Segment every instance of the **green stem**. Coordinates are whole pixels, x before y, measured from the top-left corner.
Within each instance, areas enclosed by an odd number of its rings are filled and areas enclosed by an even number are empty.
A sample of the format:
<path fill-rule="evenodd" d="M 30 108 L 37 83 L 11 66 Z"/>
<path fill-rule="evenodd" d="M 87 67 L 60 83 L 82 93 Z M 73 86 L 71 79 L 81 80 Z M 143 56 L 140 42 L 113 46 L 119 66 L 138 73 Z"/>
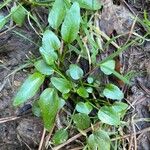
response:
<path fill-rule="evenodd" d="M 7 0 L 0 5 L 0 10 L 4 7 L 13 0 Z"/>
<path fill-rule="evenodd" d="M 54 72 L 61 76 L 62 78 L 66 79 L 66 78 L 55 66 L 54 71 Z"/>
<path fill-rule="evenodd" d="M 73 117 L 71 117 L 71 119 L 68 126 L 65 128 L 67 130 L 71 125 L 73 121 Z M 75 108 L 72 115 L 73 116 L 75 113 Z"/>

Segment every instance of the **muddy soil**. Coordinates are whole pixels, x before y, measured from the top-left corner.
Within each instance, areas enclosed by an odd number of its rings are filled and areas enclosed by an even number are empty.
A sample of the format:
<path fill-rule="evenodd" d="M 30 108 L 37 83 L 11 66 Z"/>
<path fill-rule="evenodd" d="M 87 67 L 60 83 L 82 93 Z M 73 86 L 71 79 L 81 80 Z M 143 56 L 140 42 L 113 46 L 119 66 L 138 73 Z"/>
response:
<path fill-rule="evenodd" d="M 15 73 L 14 71 L 23 64 L 25 64 L 28 57 L 31 57 L 31 52 L 38 57 L 38 46 L 34 44 L 38 42 L 38 37 L 33 30 L 29 27 L 24 27 L 22 28 L 16 28 L 12 30 L 5 33 L 3 32 L 0 33 L 0 122 L 4 118 L 8 117 L 13 117 L 18 115 L 18 111 L 12 107 L 12 100 L 18 88 L 25 79 L 27 75 L 31 70 L 23 69 Z M 126 102 L 132 106 L 127 115 L 126 120 L 131 120 L 131 118 L 150 118 L 150 43 L 145 41 L 142 45 L 138 46 L 134 46 L 130 48 L 120 56 L 123 66 L 124 72 L 133 71 L 137 73 L 132 79 L 132 85 L 124 89 L 126 92 Z M 38 149 L 38 147 L 42 133 L 43 127 L 41 120 L 33 116 L 31 112 L 28 113 L 12 121 L 8 118 L 6 122 L 0 124 L 0 150 L 17 150 Z M 141 15 L 141 11 L 142 13 L 145 8 L 149 11 L 150 2 L 145 2 L 145 0 L 138 1 L 135 3 L 132 1 L 126 0 L 126 3 L 133 9 L 135 13 Z M 150 150 L 150 133 L 145 133 L 143 134 L 137 135 L 138 150 Z M 150 123 L 144 121 L 140 121 L 135 126 L 137 132 L 148 127 L 150 127 Z M 30 39 L 30 41 L 16 34 L 16 32 L 21 34 Z M 133 127 L 131 126 L 126 132 L 133 133 Z M 134 149 L 134 145 L 131 145 L 131 148 Z M 12 71 L 13 75 L 9 75 Z M 140 28 L 141 32 L 144 29 Z"/>
<path fill-rule="evenodd" d="M 31 53 L 35 55 L 37 55 L 37 53 L 38 49 L 36 45 L 23 38 L 16 34 L 14 33 L 16 32 L 20 33 L 29 39 L 34 42 L 37 42 L 38 39 L 35 33 L 30 29 L 24 28 L 25 29 L 16 28 L 12 31 L 10 31 L 0 36 L 0 59 L 1 63 L 0 68 L 0 118 L 12 117 L 18 115 L 19 110 L 16 110 L 16 109 L 12 107 L 12 99 L 16 92 L 18 88 L 25 79 L 28 73 L 29 73 L 28 70 L 22 70 L 9 76 L 10 72 L 11 73 L 26 63 L 27 57 L 28 56 L 30 57 Z M 4 123 L 0 123 L 0 150 L 13 150 L 28 149 L 28 144 L 31 148 L 35 148 L 39 143 L 43 126 L 42 127 L 41 121 L 31 115 L 26 115 L 24 118 L 24 116 L 20 119 Z"/>

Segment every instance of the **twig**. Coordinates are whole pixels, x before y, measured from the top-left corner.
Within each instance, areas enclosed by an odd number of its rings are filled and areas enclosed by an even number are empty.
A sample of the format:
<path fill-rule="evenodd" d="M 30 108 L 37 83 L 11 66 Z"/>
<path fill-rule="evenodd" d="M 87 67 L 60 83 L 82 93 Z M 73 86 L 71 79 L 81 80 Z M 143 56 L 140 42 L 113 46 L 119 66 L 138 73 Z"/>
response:
<path fill-rule="evenodd" d="M 81 56 L 80 54 L 77 58 L 76 63 L 79 63 Z"/>
<path fill-rule="evenodd" d="M 127 142 L 129 142 L 129 146 L 128 150 L 132 150 L 132 148 L 133 136 L 131 136 L 130 140 Z"/>
<path fill-rule="evenodd" d="M 137 15 L 136 14 L 133 10 L 128 4 L 125 0 L 123 0 L 124 3 L 127 7 L 132 13 L 133 15 Z"/>
<path fill-rule="evenodd" d="M 2 91 L 5 86 L 7 82 L 7 78 L 6 80 L 5 78 L 2 84 L 0 84 L 0 93 Z"/>
<path fill-rule="evenodd" d="M 33 26 L 30 20 L 30 14 L 29 12 L 27 16 L 28 22 L 29 24 L 36 34 L 40 37 L 42 37 L 40 35 Z"/>
<path fill-rule="evenodd" d="M 134 133 L 130 133 L 132 134 L 129 134 L 115 138 L 112 138 L 111 141 L 114 141 L 127 138 L 134 135 Z M 136 131 L 136 135 L 143 133 L 150 132 L 150 127 L 146 128 L 137 132 Z"/>
<path fill-rule="evenodd" d="M 87 41 L 87 39 L 83 39 L 83 42 L 88 56 L 89 64 L 89 70 L 91 70 L 91 66 L 92 62 L 90 54 L 90 52 L 86 43 Z"/>
<path fill-rule="evenodd" d="M 132 123 L 131 121 L 133 130 L 134 143 L 134 150 L 137 150 L 137 143 L 136 132 L 135 125 L 133 119 L 135 116 L 135 114 L 132 118 Z"/>
<path fill-rule="evenodd" d="M 84 147 L 83 146 L 79 146 L 81 147 L 77 147 L 69 150 L 81 150 L 82 149 L 83 150 Z"/>
<path fill-rule="evenodd" d="M 129 33 L 127 40 L 125 43 L 129 43 L 128 42 L 130 39 L 134 29 L 137 19 L 137 14 L 133 22 L 130 30 Z"/>
<path fill-rule="evenodd" d="M 29 150 L 32 150 L 30 147 L 25 141 L 21 140 L 21 142 L 23 142 Z"/>
<path fill-rule="evenodd" d="M 9 27 L 4 31 L 0 33 L 0 36 L 3 36 L 1 35 L 8 33 L 6 32 L 13 30 L 16 26 L 17 28 L 17 25 L 13 25 L 15 26 Z"/>
<path fill-rule="evenodd" d="M 98 28 L 94 27 L 90 27 L 96 32 L 93 34 L 96 34 L 96 37 L 98 35 L 103 37 L 104 38 L 108 41 L 110 41 L 111 40 L 109 36 L 102 31 L 97 27 Z M 115 47 L 118 49 L 121 47 L 116 43 L 113 41 L 109 42 Z"/>
<path fill-rule="evenodd" d="M 61 43 L 60 52 L 59 50 L 60 55 L 62 55 L 64 46 L 63 40 Z"/>
<path fill-rule="evenodd" d="M 43 141 L 44 143 L 44 138 L 46 133 L 46 129 L 44 128 L 43 132 L 39 146 L 38 150 L 41 150 L 42 149 Z"/>
<path fill-rule="evenodd" d="M 11 121 L 21 118 L 19 117 L 14 116 L 10 117 L 2 118 L 0 120 L 0 124 Z"/>
<path fill-rule="evenodd" d="M 50 139 L 55 126 L 55 124 L 54 124 L 46 139 L 45 146 L 47 149 L 49 145 L 48 143 Z"/>
<path fill-rule="evenodd" d="M 141 83 L 142 81 L 141 82 L 138 78 L 137 80 L 140 87 L 144 92 L 150 96 L 150 90 L 148 89 Z"/>

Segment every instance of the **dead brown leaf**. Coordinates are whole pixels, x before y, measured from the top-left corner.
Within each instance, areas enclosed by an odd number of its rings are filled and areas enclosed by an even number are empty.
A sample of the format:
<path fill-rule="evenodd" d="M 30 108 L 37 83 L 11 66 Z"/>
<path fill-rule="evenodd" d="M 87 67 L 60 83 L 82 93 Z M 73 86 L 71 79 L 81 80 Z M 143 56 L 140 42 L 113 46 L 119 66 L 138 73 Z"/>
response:
<path fill-rule="evenodd" d="M 114 5 L 112 0 L 102 0 L 103 8 L 100 19 L 99 25 L 101 30 L 107 34 L 108 35 L 110 35 L 114 32 L 112 31 L 116 31 L 118 35 L 119 34 L 122 34 L 126 32 L 130 31 L 131 27 L 133 22 L 132 15 L 128 9 L 123 5 Z"/>

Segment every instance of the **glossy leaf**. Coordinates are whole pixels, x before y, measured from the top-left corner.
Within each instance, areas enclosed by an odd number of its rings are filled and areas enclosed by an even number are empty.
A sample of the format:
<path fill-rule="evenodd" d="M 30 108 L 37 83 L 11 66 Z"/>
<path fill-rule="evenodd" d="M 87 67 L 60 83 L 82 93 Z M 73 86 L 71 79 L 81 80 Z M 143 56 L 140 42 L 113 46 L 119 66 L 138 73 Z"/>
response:
<path fill-rule="evenodd" d="M 61 129 L 57 131 L 56 132 L 53 137 L 52 140 L 55 145 L 57 145 L 65 142 L 68 138 L 68 133 L 66 129 Z"/>
<path fill-rule="evenodd" d="M 39 106 L 39 102 L 38 104 L 39 101 L 35 101 L 32 106 L 32 111 L 35 116 L 40 117 L 41 117 L 41 111 Z"/>
<path fill-rule="evenodd" d="M 42 6 L 43 5 L 47 5 L 45 6 L 49 5 L 51 5 L 49 4 L 55 0 L 27 0 L 30 2 L 34 5 Z"/>
<path fill-rule="evenodd" d="M 69 93 L 72 87 L 72 86 L 68 80 L 62 78 L 52 77 L 51 79 L 51 83 L 52 83 L 54 87 L 62 93 L 64 94 Z"/>
<path fill-rule="evenodd" d="M 44 127 L 49 131 L 51 130 L 54 124 L 55 120 L 59 107 L 59 98 L 57 93 L 55 89 L 51 88 L 46 88 L 48 89 L 45 89 L 42 93 L 40 97 L 39 104 L 39 108 L 40 106 L 42 116 L 44 123 Z"/>
<path fill-rule="evenodd" d="M 25 102 L 29 99 L 33 97 L 40 87 L 43 82 L 44 82 L 45 76 L 37 72 L 33 74 L 28 77 L 20 88 L 14 99 L 13 104 L 15 106 L 17 106 L 24 103 Z"/>
<path fill-rule="evenodd" d="M 35 116 L 40 117 L 41 117 L 41 110 L 39 106 L 39 101 L 37 101 L 33 103 L 32 107 L 32 111 Z M 65 101 L 61 98 L 60 97 L 59 104 L 59 108 L 58 106 L 59 110 L 65 105 Z"/>
<path fill-rule="evenodd" d="M 59 109 L 63 108 L 63 107 L 65 104 L 66 103 L 64 99 L 60 98 L 59 103 Z"/>
<path fill-rule="evenodd" d="M 66 100 L 70 97 L 70 93 L 65 93 L 67 94 L 62 94 L 62 97 Z"/>
<path fill-rule="evenodd" d="M 113 100 L 122 100 L 124 98 L 124 94 L 123 93 L 116 85 L 112 84 L 108 84 L 108 86 L 107 84 L 103 92 L 104 96 Z"/>
<path fill-rule="evenodd" d="M 83 71 L 79 66 L 75 64 L 71 64 L 69 67 L 69 70 L 68 71 L 70 75 L 72 78 L 72 79 L 77 80 L 83 77 Z"/>
<path fill-rule="evenodd" d="M 78 34 L 80 25 L 80 8 L 78 3 L 76 2 L 75 1 L 69 10 L 68 10 L 65 18 L 61 28 L 61 33 L 62 37 L 65 42 L 69 43 L 73 42 L 76 38 Z"/>
<path fill-rule="evenodd" d="M 50 66 L 45 63 L 44 60 L 38 60 L 38 61 L 34 63 L 35 68 L 41 73 L 45 75 L 50 75 L 54 73 L 54 69 Z"/>
<path fill-rule="evenodd" d="M 14 6 L 11 8 L 12 18 L 15 23 L 20 26 L 22 26 L 24 22 L 26 15 L 27 14 L 25 8 L 21 5 L 17 5 L 19 6 Z"/>
<path fill-rule="evenodd" d="M 35 116 L 40 117 L 41 117 L 41 110 L 39 106 L 39 101 L 37 101 L 33 103 L 32 107 L 32 111 Z M 62 109 L 65 104 L 65 100 L 61 98 L 59 100 L 59 106 L 58 108 L 60 111 L 61 107 Z"/>
<path fill-rule="evenodd" d="M 88 137 L 87 144 L 88 142 L 88 147 L 92 150 L 110 150 L 110 145 L 111 143 L 110 138 L 107 132 L 106 132 L 102 130 L 97 130 L 99 131 L 96 131 Z"/>
<path fill-rule="evenodd" d="M 88 76 L 90 77 L 87 78 L 87 82 L 90 84 L 94 82 L 94 81 L 93 77 Z"/>
<path fill-rule="evenodd" d="M 101 9 L 102 6 L 100 0 L 71 0 L 74 2 L 78 2 L 81 8 L 83 8 L 91 10 L 97 10 Z"/>
<path fill-rule="evenodd" d="M 59 49 L 61 44 L 57 36 L 52 31 L 48 30 L 46 30 L 43 35 L 42 42 L 42 48 L 41 46 L 39 50 L 43 58 L 46 62 L 49 65 L 53 65 L 54 63 L 58 58 L 58 56 L 55 50 L 58 50 Z"/>
<path fill-rule="evenodd" d="M 73 116 L 73 121 L 77 127 L 79 129 L 83 130 L 89 127 L 90 127 L 90 122 L 91 124 L 90 117 L 86 114 L 79 113 L 74 115 Z"/>
<path fill-rule="evenodd" d="M 77 102 L 76 109 L 79 113 L 83 113 L 88 115 L 92 110 L 94 108 L 89 104 L 91 103 L 85 102 L 87 103 L 79 102 L 78 104 Z"/>
<path fill-rule="evenodd" d="M 61 24 L 65 16 L 66 11 L 65 4 L 64 0 L 55 0 L 55 1 L 51 10 L 48 17 L 48 21 L 50 26 L 54 29 L 58 29 L 58 28 Z"/>
<path fill-rule="evenodd" d="M 50 51 L 51 50 L 58 50 L 60 48 L 61 44 L 56 34 L 49 30 L 46 30 L 43 35 L 42 42 L 42 47 L 45 49 Z"/>
<path fill-rule="evenodd" d="M 58 56 L 56 52 L 52 49 L 46 49 L 42 47 L 41 46 L 39 50 L 43 58 L 48 65 L 54 65 L 54 63 L 58 58 Z"/>
<path fill-rule="evenodd" d="M 118 113 L 110 106 L 111 107 L 107 106 L 102 106 L 104 107 L 101 107 L 98 113 L 98 118 L 104 123 L 111 125 L 119 125 L 120 123 L 120 117 Z"/>
<path fill-rule="evenodd" d="M 115 102 L 112 106 L 112 107 L 116 113 L 117 113 L 122 117 L 125 113 L 128 107 L 129 106 L 125 103 L 121 102 Z"/>
<path fill-rule="evenodd" d="M 100 68 L 103 73 L 107 75 L 109 75 L 113 73 L 114 72 L 110 71 L 115 69 L 115 61 L 113 60 L 109 60 L 105 62 L 100 65 Z"/>
<path fill-rule="evenodd" d="M 88 98 L 89 96 L 89 94 L 86 89 L 87 88 L 81 87 L 78 89 L 77 90 L 77 94 L 82 97 L 84 98 Z"/>
<path fill-rule="evenodd" d="M 6 18 L 2 15 L 0 13 L 0 30 L 3 28 L 6 23 Z"/>
<path fill-rule="evenodd" d="M 86 89 L 88 93 L 93 93 L 93 88 L 91 87 L 87 87 Z"/>

